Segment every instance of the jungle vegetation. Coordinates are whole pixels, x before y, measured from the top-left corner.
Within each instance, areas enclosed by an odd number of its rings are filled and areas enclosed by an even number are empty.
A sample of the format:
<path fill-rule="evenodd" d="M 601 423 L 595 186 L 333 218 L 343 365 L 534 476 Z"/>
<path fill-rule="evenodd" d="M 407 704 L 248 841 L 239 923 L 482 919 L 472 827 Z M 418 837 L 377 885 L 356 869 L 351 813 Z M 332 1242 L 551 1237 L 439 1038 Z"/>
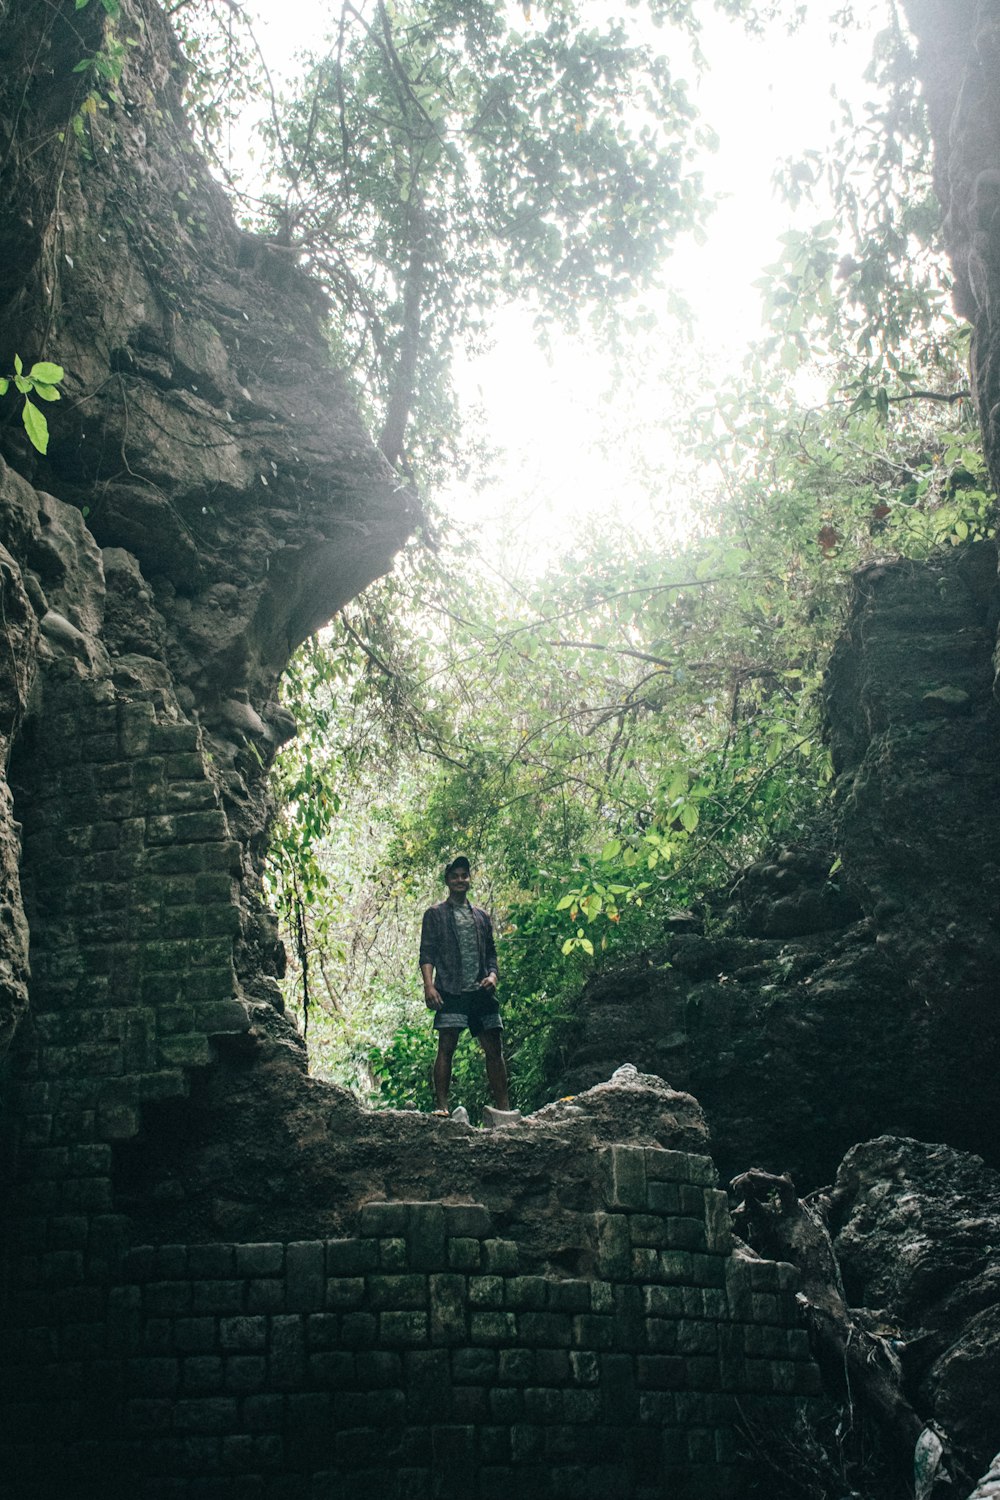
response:
<path fill-rule="evenodd" d="M 594 968 L 652 948 L 665 914 L 691 908 L 711 920 L 716 895 L 769 846 L 811 839 L 832 792 L 820 697 L 824 667 L 843 617 L 852 569 L 877 556 L 923 556 L 993 533 L 993 513 L 966 388 L 965 332 L 950 313 L 925 124 L 903 15 L 887 0 L 861 110 L 842 105 L 835 140 L 784 164 L 777 185 L 798 217 L 760 283 L 768 330 L 728 375 L 703 367 L 693 347 L 665 399 L 677 460 L 645 475 L 654 525 L 633 533 L 613 519 L 567 530 L 561 555 L 516 573 L 469 528 L 445 520 L 434 499 L 446 477 L 488 462 L 462 418 L 454 381 L 455 356 L 487 341 L 498 308 L 526 305 L 543 340 L 562 328 L 603 348 L 623 384 L 660 379 L 649 309 L 667 304 L 665 264 L 678 235 L 698 232 L 710 212 L 693 159 L 710 138 L 671 59 L 698 66 L 703 0 L 634 0 L 612 21 L 578 0 L 508 6 L 496 0 L 344 0 L 292 97 L 277 97 L 235 5 L 177 4 L 174 18 L 193 64 L 189 98 L 209 149 L 249 96 L 264 98 L 271 160 L 267 191 L 243 202 L 248 221 L 297 249 L 332 293 L 331 341 L 389 461 L 422 493 L 426 522 L 395 568 L 298 654 L 285 685 L 300 733 L 278 764 L 270 882 L 291 957 L 286 996 L 307 1027 L 314 1068 L 377 1103 L 426 1106 L 432 1045 L 415 964 L 420 910 L 441 895 L 440 866 L 461 850 L 481 872 L 472 897 L 495 911 L 500 937 L 504 1008 L 515 1095 L 523 1108 L 542 1103 L 554 1077 L 572 997 Z M 735 27 L 795 26 L 802 6 L 725 0 Z M 456 1067 L 455 1102 L 482 1102 L 481 1070 L 467 1058 Z M 654 522 L 681 490 L 688 519 L 681 537 Z M 851 27 L 852 6 L 839 5 L 830 27 Z M 620 439 L 631 437 L 623 396 Z"/>

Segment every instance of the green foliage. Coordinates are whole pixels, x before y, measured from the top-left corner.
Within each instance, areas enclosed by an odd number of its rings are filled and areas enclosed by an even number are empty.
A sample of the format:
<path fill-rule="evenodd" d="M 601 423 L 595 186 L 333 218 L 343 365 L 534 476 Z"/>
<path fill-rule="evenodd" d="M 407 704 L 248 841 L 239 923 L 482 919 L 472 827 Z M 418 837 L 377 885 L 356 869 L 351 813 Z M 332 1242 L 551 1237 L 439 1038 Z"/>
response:
<path fill-rule="evenodd" d="M 30 398 L 32 394 L 46 402 L 55 402 L 61 398 L 57 385 L 64 379 L 64 369 L 49 361 L 36 362 L 25 375 L 20 355 L 14 354 L 14 374 L 9 377 L 0 377 L 0 397 L 5 396 L 12 385 L 24 398 L 22 406 L 22 422 L 30 442 L 37 451 L 44 456 L 47 452 L 49 437 L 48 424 L 43 412 Z"/>
<path fill-rule="evenodd" d="M 272 231 L 300 249 L 335 296 L 337 352 L 355 374 L 382 429 L 381 445 L 393 462 L 416 454 L 431 466 L 454 449 L 454 410 L 449 371 L 454 349 L 484 339 L 493 308 L 514 296 L 528 299 L 540 322 L 575 327 L 588 316 L 600 334 L 611 334 L 613 305 L 653 282 L 675 235 L 700 221 L 705 207 L 688 157 L 699 136 L 685 89 L 664 55 L 634 37 L 621 19 L 593 25 L 574 0 L 548 0 L 516 17 L 496 0 L 411 0 L 398 6 L 378 0 L 371 14 L 345 4 L 335 22 L 327 55 L 311 60 L 298 98 L 273 123 L 274 168 L 284 187 L 271 201 Z M 654 7 L 655 18 L 693 31 L 692 6 Z"/>

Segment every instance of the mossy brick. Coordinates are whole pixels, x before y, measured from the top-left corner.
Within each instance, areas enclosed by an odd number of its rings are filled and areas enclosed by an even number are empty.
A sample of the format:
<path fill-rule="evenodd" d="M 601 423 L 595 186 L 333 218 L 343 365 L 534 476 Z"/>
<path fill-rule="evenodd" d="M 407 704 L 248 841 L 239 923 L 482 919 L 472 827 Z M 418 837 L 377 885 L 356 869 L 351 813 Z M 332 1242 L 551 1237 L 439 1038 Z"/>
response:
<path fill-rule="evenodd" d="M 223 1389 L 224 1366 L 222 1358 L 217 1355 L 198 1355 L 183 1359 L 181 1363 L 181 1390 L 185 1396 L 199 1396 L 216 1394 Z"/>
<path fill-rule="evenodd" d="M 466 1237 L 450 1238 L 447 1243 L 448 1261 L 450 1269 L 462 1271 L 479 1271 L 482 1255 L 482 1241 Z"/>
<path fill-rule="evenodd" d="M 405 1237 L 409 1214 L 409 1204 L 405 1202 L 378 1200 L 362 1204 L 360 1215 L 361 1236 L 398 1237 Z"/>
<path fill-rule="evenodd" d="M 206 780 L 175 780 L 159 786 L 154 799 L 150 798 L 150 805 L 158 811 L 169 814 L 209 811 L 218 808 L 218 796 L 212 784 Z"/>
<path fill-rule="evenodd" d="M 155 930 L 163 938 L 193 939 L 202 936 L 205 930 L 205 921 L 209 911 L 199 906 L 179 906 L 167 908 L 155 914 Z"/>
<path fill-rule="evenodd" d="M 632 1252 L 627 1217 L 619 1214 L 598 1214 L 596 1222 L 597 1236 L 596 1257 L 597 1271 L 602 1278 L 613 1281 L 628 1279 L 632 1272 Z"/>
<path fill-rule="evenodd" d="M 273 1393 L 249 1395 L 242 1403 L 242 1416 L 244 1424 L 250 1431 L 279 1430 L 283 1427 L 285 1403 L 282 1396 Z"/>
<path fill-rule="evenodd" d="M 160 1037 L 158 1043 L 160 1057 L 165 1064 L 185 1067 L 204 1067 L 211 1061 L 211 1048 L 207 1037 L 199 1033 L 191 1033 L 186 1035 Z"/>
<path fill-rule="evenodd" d="M 491 1420 L 509 1426 L 523 1418 L 523 1389 L 519 1388 L 500 1386 L 489 1390 L 489 1407 Z"/>
<path fill-rule="evenodd" d="M 180 1097 L 187 1092 L 187 1083 L 184 1073 L 178 1068 L 160 1068 L 153 1072 L 133 1075 L 128 1079 L 129 1086 L 136 1099 L 141 1103 L 157 1100 Z"/>
<path fill-rule="evenodd" d="M 81 759 L 88 768 L 92 766 L 117 760 L 121 752 L 117 732 L 103 730 L 99 732 L 85 733 L 80 739 Z"/>
<path fill-rule="evenodd" d="M 441 1205 L 445 1216 L 445 1231 L 448 1237 L 484 1239 L 492 1233 L 492 1217 L 485 1205 L 478 1203 Z"/>
<path fill-rule="evenodd" d="M 100 799 L 105 793 L 127 790 L 132 787 L 136 769 L 130 762 L 113 761 L 95 766 L 88 771 L 87 778 L 95 795 Z"/>
<path fill-rule="evenodd" d="M 298 1315 L 279 1315 L 271 1318 L 268 1354 L 268 1370 L 270 1381 L 276 1390 L 301 1390 L 305 1372 L 305 1335 L 303 1318 Z"/>
<path fill-rule="evenodd" d="M 236 1030 L 231 1024 L 220 1024 L 224 1015 L 215 1016 L 211 1011 L 202 1013 L 201 1006 L 206 1003 L 219 1005 L 224 1013 L 229 1014 L 235 987 L 235 976 L 230 951 L 224 964 L 190 970 L 183 975 L 185 998 L 197 1006 L 196 1019 L 200 1025 L 220 1032 Z M 246 1008 L 240 1003 L 241 1014 L 246 1017 Z"/>
<path fill-rule="evenodd" d="M 614 1305 L 615 1284 L 609 1281 L 595 1280 L 590 1283 L 590 1311 L 597 1313 L 605 1313 L 611 1311 Z"/>
<path fill-rule="evenodd" d="M 763 1260 L 749 1260 L 745 1262 L 751 1286 L 755 1292 L 777 1292 L 779 1285 L 778 1265 L 775 1261 Z"/>
<path fill-rule="evenodd" d="M 254 1354 L 242 1353 L 228 1356 L 225 1361 L 225 1376 L 224 1381 L 226 1390 L 241 1394 L 261 1391 L 267 1388 L 267 1362 L 264 1354 Z"/>
<path fill-rule="evenodd" d="M 689 1289 L 678 1285 L 649 1284 L 643 1288 L 643 1303 L 645 1314 L 650 1317 L 667 1318 L 679 1318 L 684 1315 L 686 1294 Z"/>
<path fill-rule="evenodd" d="M 340 1277 L 327 1279 L 325 1289 L 325 1306 L 330 1309 L 345 1310 L 357 1308 L 363 1304 L 365 1296 L 365 1282 L 363 1277 Z"/>
<path fill-rule="evenodd" d="M 244 1281 L 233 1279 L 207 1279 L 192 1281 L 191 1285 L 192 1311 L 211 1313 L 218 1315 L 235 1314 L 243 1312 L 244 1290 Z"/>
<path fill-rule="evenodd" d="M 64 1326 L 60 1331 L 60 1360 L 93 1360 L 102 1356 L 107 1349 L 107 1332 L 105 1324 L 101 1323 L 72 1323 Z"/>
<path fill-rule="evenodd" d="M 634 1247 L 664 1248 L 669 1246 L 668 1220 L 660 1216 L 637 1212 L 628 1215 L 627 1221 L 631 1242 Z"/>
<path fill-rule="evenodd" d="M 203 1316 L 199 1317 L 177 1317 L 174 1324 L 174 1342 L 177 1352 L 185 1354 L 211 1352 L 216 1347 L 216 1322 L 212 1317 Z"/>
<path fill-rule="evenodd" d="M 233 947 L 232 938 L 205 937 L 190 945 L 192 967 L 220 967 L 232 963 Z"/>
<path fill-rule="evenodd" d="M 775 1324 L 784 1321 L 781 1315 L 781 1305 L 777 1296 L 772 1293 L 766 1293 L 754 1291 L 751 1298 L 751 1308 L 750 1315 L 751 1321 L 757 1324 Z"/>
<path fill-rule="evenodd" d="M 180 1388 L 180 1361 L 174 1358 L 150 1357 L 144 1356 L 126 1360 L 126 1376 L 129 1389 L 137 1396 L 174 1396 Z"/>
<path fill-rule="evenodd" d="M 251 1313 L 273 1313 L 285 1311 L 284 1280 L 276 1278 L 256 1278 L 248 1280 L 246 1288 L 246 1310 Z"/>
<path fill-rule="evenodd" d="M 169 751 L 164 758 L 164 773 L 169 781 L 196 782 L 206 780 L 206 766 L 202 756 L 197 750 Z"/>
<path fill-rule="evenodd" d="M 454 1350 L 451 1357 L 451 1373 L 453 1381 L 459 1384 L 469 1384 L 487 1386 L 495 1384 L 498 1370 L 498 1358 L 497 1349 L 490 1347 L 474 1347 Z"/>
<path fill-rule="evenodd" d="M 307 1374 L 309 1383 L 324 1390 L 350 1390 L 354 1388 L 356 1380 L 355 1365 L 355 1355 L 349 1351 L 339 1350 L 323 1350 L 310 1352 L 307 1358 Z"/>
<path fill-rule="evenodd" d="M 238 1411 L 236 1400 L 232 1397 L 219 1396 L 199 1399 L 181 1398 L 175 1402 L 172 1426 L 176 1432 L 223 1432 L 232 1430 L 237 1425 Z"/>
<path fill-rule="evenodd" d="M 263 1316 L 240 1315 L 235 1317 L 223 1317 L 219 1319 L 219 1342 L 223 1351 L 256 1351 L 264 1348 L 267 1340 L 267 1319 Z"/>
<path fill-rule="evenodd" d="M 417 1273 L 395 1275 L 376 1274 L 366 1277 L 366 1288 L 371 1307 L 376 1310 L 387 1309 L 410 1310 L 426 1308 L 428 1298 L 428 1277 Z"/>
<path fill-rule="evenodd" d="M 554 1280 L 548 1284 L 547 1300 L 548 1306 L 554 1311 L 585 1312 L 591 1311 L 591 1297 L 592 1283 L 581 1279 Z"/>
<path fill-rule="evenodd" d="M 123 1050 L 121 1044 L 116 1042 L 104 1042 L 90 1043 L 79 1042 L 72 1046 L 60 1047 L 43 1047 L 40 1056 L 40 1067 L 49 1077 L 56 1078 L 84 1075 L 91 1078 L 104 1078 L 120 1076 L 123 1072 Z"/>
<path fill-rule="evenodd" d="M 345 1348 L 351 1349 L 368 1348 L 375 1342 L 377 1330 L 376 1316 L 366 1311 L 353 1311 L 342 1316 L 340 1327 L 340 1339 Z"/>
<path fill-rule="evenodd" d="M 285 1256 L 286 1305 L 289 1312 L 304 1312 L 321 1311 L 324 1306 L 326 1286 L 325 1263 L 325 1243 L 319 1240 L 290 1242 L 287 1246 Z"/>
<path fill-rule="evenodd" d="M 672 1249 L 687 1249 L 693 1251 L 704 1252 L 707 1248 L 707 1238 L 705 1225 L 703 1220 L 678 1216 L 663 1221 L 666 1233 L 666 1246 Z"/>
<path fill-rule="evenodd" d="M 164 829 L 164 836 L 158 841 L 162 846 L 149 848 L 146 862 L 149 870 L 154 873 L 167 876 L 176 875 L 196 875 L 209 866 L 209 851 L 215 847 L 198 844 L 178 844 L 167 837 Z M 169 820 L 157 820 L 161 825 Z"/>
<path fill-rule="evenodd" d="M 667 1182 L 679 1184 L 693 1181 L 691 1164 L 693 1159 L 688 1153 L 676 1150 L 648 1147 L 645 1150 L 646 1174 L 650 1181 Z"/>
<path fill-rule="evenodd" d="M 158 1033 L 163 1036 L 191 1033 L 194 1029 L 194 1011 L 192 1006 L 173 1003 L 174 996 L 181 991 L 183 983 L 182 978 L 170 979 L 159 992 L 165 996 L 169 994 L 170 1003 L 158 1003 L 156 999 L 157 989 L 166 976 L 146 976 L 141 983 L 142 997 L 144 1001 L 156 1004 L 156 1022 Z"/>
<path fill-rule="evenodd" d="M 434 1343 L 451 1345 L 464 1342 L 467 1337 L 467 1316 L 466 1277 L 451 1273 L 431 1274 L 428 1280 L 430 1307 L 430 1326 L 431 1338 Z"/>
<path fill-rule="evenodd" d="M 226 871 L 235 876 L 240 876 L 242 869 L 242 849 L 238 841 L 227 839 L 220 842 L 203 845 L 203 868 L 207 871 Z"/>
<path fill-rule="evenodd" d="M 605 1200 L 610 1207 L 643 1211 L 647 1208 L 646 1186 L 645 1151 L 642 1147 L 613 1146 L 600 1150 L 600 1155 Z"/>
<path fill-rule="evenodd" d="M 656 1353 L 673 1354 L 677 1353 L 678 1333 L 679 1322 L 672 1319 L 649 1317 L 644 1320 L 644 1330 L 646 1343 L 650 1352 Z"/>
<path fill-rule="evenodd" d="M 205 937 L 211 938 L 226 935 L 235 936 L 241 931 L 242 921 L 240 908 L 231 902 L 227 904 L 217 904 L 203 907 L 202 931 Z"/>
<path fill-rule="evenodd" d="M 150 752 L 166 754 L 197 751 L 200 744 L 200 732 L 197 725 L 185 722 L 163 722 L 151 724 L 149 731 L 148 748 Z"/>
<path fill-rule="evenodd" d="M 526 1311 L 518 1315 L 517 1326 L 521 1342 L 530 1347 L 568 1348 L 572 1343 L 573 1336 L 572 1315 L 563 1313 Z"/>
<path fill-rule="evenodd" d="M 548 1283 L 545 1277 L 537 1276 L 518 1276 L 507 1279 L 505 1283 L 505 1300 L 506 1306 L 515 1310 L 541 1310 L 546 1307 L 548 1298 Z"/>
<path fill-rule="evenodd" d="M 581 1314 L 573 1318 L 572 1342 L 578 1348 L 587 1348 L 597 1350 L 610 1350 L 616 1346 L 616 1321 L 613 1317 L 588 1314 Z"/>
<path fill-rule="evenodd" d="M 470 1311 L 469 1326 L 469 1334 L 471 1342 L 476 1345 L 497 1345 L 514 1343 L 520 1336 L 520 1319 L 513 1312 L 489 1311 Z"/>
<path fill-rule="evenodd" d="M 715 1353 L 718 1347 L 718 1332 L 715 1325 L 702 1321 L 684 1319 L 676 1324 L 676 1352 L 683 1355 L 710 1355 Z"/>
<path fill-rule="evenodd" d="M 402 1386 L 404 1378 L 403 1356 L 397 1351 L 370 1350 L 359 1352 L 355 1357 L 357 1387 L 364 1390 L 375 1389 L 398 1388 Z"/>
<path fill-rule="evenodd" d="M 93 1214 L 101 1214 L 109 1212 L 113 1206 L 112 1190 L 110 1180 L 103 1178 L 68 1178 L 62 1180 L 60 1187 L 60 1206 L 69 1212 L 82 1211 Z"/>
<path fill-rule="evenodd" d="M 403 1350 L 402 1357 L 404 1384 L 414 1399 L 416 1412 L 420 1421 L 426 1420 L 428 1392 L 444 1393 L 450 1379 L 450 1353 L 445 1349 Z"/>
<path fill-rule="evenodd" d="M 635 1378 L 637 1386 L 642 1390 L 678 1390 L 685 1386 L 687 1376 L 685 1360 L 678 1356 L 659 1354 L 638 1355 L 635 1362 Z"/>
<path fill-rule="evenodd" d="M 225 815 L 220 808 L 208 811 L 192 812 L 177 814 L 173 819 L 176 829 L 176 837 L 179 842 L 189 844 L 227 840 L 229 836 L 229 829 Z"/>
<path fill-rule="evenodd" d="M 143 1304 L 144 1312 L 150 1316 L 176 1316 L 190 1312 L 192 1305 L 192 1288 L 188 1281 L 151 1281 L 144 1285 Z"/>
<path fill-rule="evenodd" d="M 346 1238 L 326 1241 L 326 1270 L 329 1277 L 362 1275 L 366 1272 L 375 1270 L 378 1263 L 378 1240 L 373 1238 Z"/>
<path fill-rule="evenodd" d="M 562 1418 L 562 1394 L 557 1390 L 536 1386 L 526 1386 L 523 1393 L 525 1418 L 529 1421 L 548 1425 L 557 1423 Z"/>
<path fill-rule="evenodd" d="M 229 873 L 222 871 L 209 871 L 196 876 L 193 883 L 185 881 L 183 887 L 184 899 L 188 901 L 193 890 L 195 900 L 203 904 L 232 902 L 236 885 Z"/>
<path fill-rule="evenodd" d="M 468 1283 L 468 1296 L 470 1307 L 481 1309 L 497 1309 L 503 1307 L 504 1303 L 505 1284 L 503 1278 L 495 1276 L 470 1276 Z"/>
<path fill-rule="evenodd" d="M 378 1240 L 379 1252 L 378 1261 L 379 1269 L 385 1272 L 404 1272 L 408 1266 L 408 1259 L 407 1242 L 404 1238 L 386 1237 Z"/>
<path fill-rule="evenodd" d="M 306 1318 L 305 1327 L 306 1344 L 310 1350 L 338 1348 L 339 1339 L 339 1316 L 333 1312 L 309 1314 Z"/>
<path fill-rule="evenodd" d="M 519 1265 L 519 1251 L 516 1242 L 500 1239 L 484 1239 L 482 1243 L 482 1269 L 490 1275 L 513 1275 L 517 1273 Z"/>
<path fill-rule="evenodd" d="M 727 1257 L 717 1254 L 691 1252 L 692 1279 L 694 1285 L 704 1288 L 722 1288 L 725 1284 Z M 684 1253 L 682 1252 L 660 1252 L 664 1253 Z"/>
<path fill-rule="evenodd" d="M 446 1213 L 441 1203 L 427 1202 L 409 1204 L 406 1236 L 409 1249 L 410 1264 L 414 1270 L 444 1270 L 447 1266 L 445 1241 L 446 1227 Z"/>
<path fill-rule="evenodd" d="M 640 1247 L 632 1250 L 629 1263 L 629 1274 L 631 1279 L 640 1282 L 646 1282 L 656 1279 L 660 1273 L 659 1252 L 649 1247 Z"/>
<path fill-rule="evenodd" d="M 35 1174 L 43 1178 L 61 1178 L 67 1176 L 69 1164 L 69 1149 L 66 1145 L 56 1147 L 48 1147 L 35 1150 L 32 1155 L 32 1167 Z"/>
<path fill-rule="evenodd" d="M 428 1316 L 426 1312 L 411 1310 L 394 1310 L 380 1312 L 378 1322 L 380 1342 L 390 1345 L 413 1347 L 428 1343 L 429 1327 Z"/>

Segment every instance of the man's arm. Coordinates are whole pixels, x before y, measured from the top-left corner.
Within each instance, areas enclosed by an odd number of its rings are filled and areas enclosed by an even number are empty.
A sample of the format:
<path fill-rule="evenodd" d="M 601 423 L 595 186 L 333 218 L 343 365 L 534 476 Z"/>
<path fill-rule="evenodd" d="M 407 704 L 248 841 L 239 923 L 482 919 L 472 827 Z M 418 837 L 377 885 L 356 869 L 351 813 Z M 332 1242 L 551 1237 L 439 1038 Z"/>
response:
<path fill-rule="evenodd" d="M 481 987 L 495 990 L 498 983 L 498 968 L 496 951 L 491 919 L 484 913 L 485 924 L 484 931 L 484 956 L 488 975 L 481 981 Z"/>
<path fill-rule="evenodd" d="M 419 966 L 423 981 L 425 1004 L 435 1010 L 442 1010 L 444 1002 L 434 983 L 434 973 L 436 956 L 435 927 L 435 918 L 431 908 L 424 915 L 422 925 L 419 958 Z"/>

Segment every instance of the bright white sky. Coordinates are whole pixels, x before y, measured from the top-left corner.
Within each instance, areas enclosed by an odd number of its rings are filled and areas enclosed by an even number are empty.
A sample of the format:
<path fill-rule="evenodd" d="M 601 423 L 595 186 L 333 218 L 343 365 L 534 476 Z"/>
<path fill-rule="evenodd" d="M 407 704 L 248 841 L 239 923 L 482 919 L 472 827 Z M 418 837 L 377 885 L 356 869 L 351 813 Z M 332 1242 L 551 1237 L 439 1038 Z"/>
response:
<path fill-rule="evenodd" d="M 482 487 L 457 486 L 442 498 L 448 510 L 486 530 L 506 573 L 531 575 L 571 542 L 574 531 L 590 519 L 649 532 L 683 530 L 686 500 L 681 493 L 650 499 L 648 471 L 670 472 L 670 406 L 677 401 L 685 359 L 692 360 L 667 313 L 665 296 L 663 324 L 652 343 L 662 353 L 662 375 L 653 364 L 617 402 L 608 401 L 608 362 L 581 343 L 563 339 L 547 359 L 533 344 L 528 316 L 512 308 L 497 319 L 493 349 L 460 371 L 460 388 L 470 406 L 482 409 L 476 428 L 500 456 Z M 710 68 L 700 80 L 687 80 L 704 119 L 720 135 L 719 149 L 701 162 L 708 193 L 721 200 L 710 224 L 707 245 L 679 244 L 665 277 L 691 305 L 697 318 L 697 354 L 723 375 L 738 365 L 747 344 L 761 332 L 759 294 L 752 288 L 763 267 L 776 258 L 778 236 L 789 227 L 788 209 L 774 198 L 770 179 L 779 160 L 827 143 L 835 110 L 830 88 L 859 97 L 874 32 L 886 22 L 884 0 L 870 0 L 868 21 L 834 45 L 826 17 L 833 2 L 810 4 L 810 17 L 792 38 L 778 31 L 761 41 L 748 38 L 741 27 L 716 15 L 706 0 L 703 47 Z M 252 0 L 247 9 L 258 14 L 258 35 L 277 84 L 291 71 L 294 52 L 322 38 L 325 7 L 314 0 Z M 666 28 L 654 35 L 666 45 Z"/>

